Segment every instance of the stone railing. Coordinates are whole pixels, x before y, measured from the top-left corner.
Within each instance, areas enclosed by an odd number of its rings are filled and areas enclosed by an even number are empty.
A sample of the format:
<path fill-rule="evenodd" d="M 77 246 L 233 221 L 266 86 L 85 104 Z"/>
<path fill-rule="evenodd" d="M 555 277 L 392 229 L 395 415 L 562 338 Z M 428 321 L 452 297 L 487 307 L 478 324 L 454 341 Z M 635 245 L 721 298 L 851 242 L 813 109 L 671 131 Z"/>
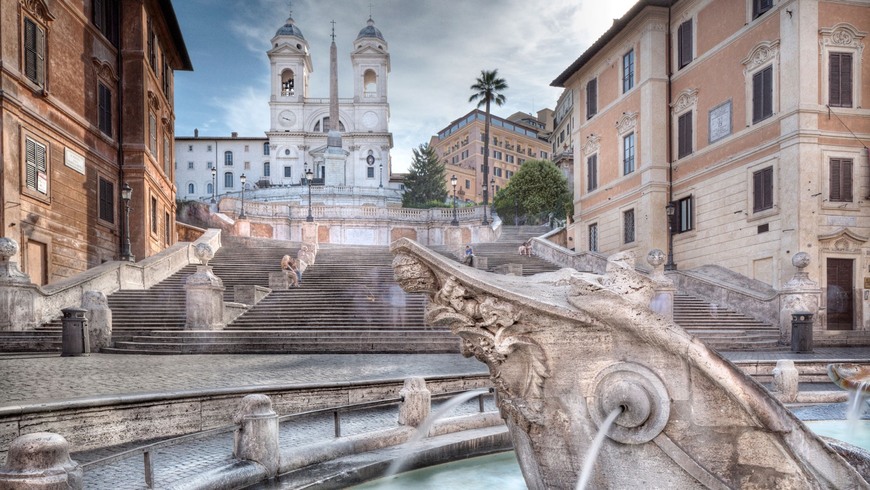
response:
<path fill-rule="evenodd" d="M 198 264 L 199 260 L 194 254 L 194 246 L 201 243 L 208 244 L 214 251 L 221 247 L 221 231 L 216 229 L 206 231 L 195 243 L 178 243 L 155 255 L 138 262 L 128 262 L 116 261 L 105 263 L 69 278 L 42 287 L 31 284 L 28 279 L 26 283 L 10 284 L 0 280 L 0 297 L 14 297 L 16 315 L 0 313 L 0 330 L 28 330 L 59 316 L 61 308 L 80 305 L 86 291 L 98 291 L 107 295 L 122 289 L 147 289 L 165 279 L 189 264 Z"/>
<path fill-rule="evenodd" d="M 532 240 L 532 248 L 533 254 L 539 257 L 562 267 L 568 267 L 583 272 L 592 272 L 598 274 L 602 274 L 606 271 L 607 260 L 606 256 L 598 253 L 590 252 L 576 252 L 551 241 L 549 237 L 559 234 L 562 229 L 558 228 L 540 237 L 537 237 Z"/>
<path fill-rule="evenodd" d="M 435 208 L 421 209 L 397 207 L 386 207 L 366 205 L 313 205 L 311 209 L 311 213 L 315 220 L 345 219 L 356 219 L 410 222 L 450 222 L 455 214 L 453 208 Z M 250 201 L 245 201 L 245 214 L 249 219 L 262 218 L 288 217 L 293 220 L 304 220 L 308 215 L 308 207 L 305 203 L 298 205 L 285 203 Z M 456 217 L 460 222 L 482 220 L 483 216 L 483 206 L 456 208 Z M 232 215 L 237 216 L 241 210 L 241 200 L 234 197 L 222 199 L 218 211 Z M 487 217 L 490 213 L 487 208 Z"/>

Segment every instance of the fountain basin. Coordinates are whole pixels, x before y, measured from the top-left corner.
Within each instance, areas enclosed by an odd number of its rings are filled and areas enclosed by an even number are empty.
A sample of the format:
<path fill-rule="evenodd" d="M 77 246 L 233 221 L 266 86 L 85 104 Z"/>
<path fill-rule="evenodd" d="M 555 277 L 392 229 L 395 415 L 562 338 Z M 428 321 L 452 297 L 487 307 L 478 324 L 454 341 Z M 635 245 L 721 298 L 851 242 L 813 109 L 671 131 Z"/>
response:
<path fill-rule="evenodd" d="M 828 373 L 833 382 L 843 389 L 849 391 L 860 391 L 865 395 L 870 395 L 870 365 L 866 365 L 851 363 L 838 363 L 828 365 Z"/>

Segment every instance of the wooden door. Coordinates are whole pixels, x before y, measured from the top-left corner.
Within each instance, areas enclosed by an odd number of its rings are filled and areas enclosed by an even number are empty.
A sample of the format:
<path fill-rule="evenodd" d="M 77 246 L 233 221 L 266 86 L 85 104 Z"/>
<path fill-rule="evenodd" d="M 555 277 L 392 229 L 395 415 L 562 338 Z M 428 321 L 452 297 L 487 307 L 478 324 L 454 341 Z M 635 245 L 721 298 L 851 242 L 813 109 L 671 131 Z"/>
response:
<path fill-rule="evenodd" d="M 827 263 L 827 329 L 832 330 L 852 330 L 854 317 L 853 260 L 849 259 L 838 259 L 828 258 Z"/>
<path fill-rule="evenodd" d="M 28 274 L 31 280 L 34 284 L 41 285 L 47 284 L 47 249 L 46 244 L 32 240 L 28 240 L 26 252 L 26 267 L 24 272 Z"/>

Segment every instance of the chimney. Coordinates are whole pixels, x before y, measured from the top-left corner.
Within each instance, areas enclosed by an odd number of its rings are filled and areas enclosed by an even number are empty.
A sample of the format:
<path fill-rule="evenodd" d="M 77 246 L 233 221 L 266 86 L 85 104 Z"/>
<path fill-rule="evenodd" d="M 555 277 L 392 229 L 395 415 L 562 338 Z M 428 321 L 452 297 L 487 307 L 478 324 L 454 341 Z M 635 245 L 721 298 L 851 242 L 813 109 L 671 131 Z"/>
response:
<path fill-rule="evenodd" d="M 196 127 L 194 130 L 194 138 L 198 138 L 199 134 L 198 130 Z"/>
<path fill-rule="evenodd" d="M 231 135 L 232 138 L 236 138 L 238 137 L 238 133 L 236 132 L 232 132 Z"/>

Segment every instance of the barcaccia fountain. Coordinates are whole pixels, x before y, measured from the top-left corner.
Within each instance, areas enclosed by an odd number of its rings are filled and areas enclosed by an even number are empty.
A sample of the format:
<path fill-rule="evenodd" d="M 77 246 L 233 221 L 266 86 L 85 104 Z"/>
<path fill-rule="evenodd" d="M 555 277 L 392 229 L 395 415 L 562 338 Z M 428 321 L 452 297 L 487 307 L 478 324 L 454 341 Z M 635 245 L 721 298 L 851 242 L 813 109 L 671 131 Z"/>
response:
<path fill-rule="evenodd" d="M 462 339 L 462 352 L 488 365 L 502 417 L 506 420 L 526 483 L 531 489 L 575 488 L 586 454 L 603 421 L 615 410 L 621 411 L 602 445 L 590 484 L 593 488 L 776 488 L 783 489 L 834 488 L 841 489 L 870 488 L 866 480 L 836 452 L 812 432 L 762 386 L 665 317 L 648 308 L 664 276 L 649 277 L 635 271 L 632 256 L 623 253 L 610 258 L 605 276 L 588 274 L 569 269 L 527 277 L 495 275 L 458 264 L 405 238 L 392 243 L 394 275 L 405 291 L 428 293 L 427 323 L 447 326 Z"/>

